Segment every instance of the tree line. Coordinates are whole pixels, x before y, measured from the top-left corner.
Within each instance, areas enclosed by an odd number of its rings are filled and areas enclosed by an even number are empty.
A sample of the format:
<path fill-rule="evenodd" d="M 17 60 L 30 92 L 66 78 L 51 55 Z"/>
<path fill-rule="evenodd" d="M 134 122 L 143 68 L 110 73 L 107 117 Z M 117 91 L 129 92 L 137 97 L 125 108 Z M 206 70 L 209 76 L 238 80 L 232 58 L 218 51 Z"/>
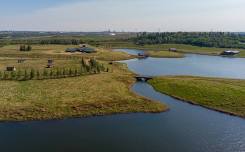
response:
<path fill-rule="evenodd" d="M 245 35 L 243 34 L 237 33 L 217 32 L 173 32 L 153 33 L 148 33 L 144 32 L 137 35 L 137 37 L 133 39 L 135 43 L 139 45 L 152 44 L 186 44 L 203 47 L 208 47 L 227 48 L 245 48 Z"/>
<path fill-rule="evenodd" d="M 80 67 L 66 67 L 62 68 L 46 69 L 41 70 L 39 69 L 25 69 L 23 70 L 19 69 L 16 71 L 10 71 L 12 72 L 6 71 L 0 71 L 0 80 L 14 80 L 21 81 L 34 80 L 53 79 L 63 78 L 80 76 L 84 75 L 93 74 L 97 74 L 101 72 L 109 72 L 109 68 L 107 68 L 102 64 L 101 64 L 94 59 L 90 59 L 87 63 L 83 58 L 80 62 Z"/>
<path fill-rule="evenodd" d="M 29 45 L 20 45 L 20 46 L 19 50 L 22 51 L 31 51 L 32 49 L 33 48 Z"/>

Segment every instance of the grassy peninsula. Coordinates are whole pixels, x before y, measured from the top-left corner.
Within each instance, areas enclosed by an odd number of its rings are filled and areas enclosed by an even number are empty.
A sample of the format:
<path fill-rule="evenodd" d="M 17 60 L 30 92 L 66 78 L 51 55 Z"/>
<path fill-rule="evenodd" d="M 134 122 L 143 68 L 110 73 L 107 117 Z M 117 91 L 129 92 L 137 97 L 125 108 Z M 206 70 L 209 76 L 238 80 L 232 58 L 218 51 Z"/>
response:
<path fill-rule="evenodd" d="M 2 47 L 0 51 L 0 69 L 1 73 L 0 88 L 0 121 L 18 121 L 35 120 L 60 119 L 74 117 L 83 117 L 105 115 L 123 113 L 146 112 L 152 113 L 165 111 L 168 107 L 158 102 L 152 101 L 136 95 L 130 91 L 130 87 L 135 81 L 134 74 L 130 72 L 124 64 L 111 62 L 112 60 L 127 59 L 132 58 L 132 56 L 119 52 L 111 52 L 113 51 L 98 48 L 96 53 L 87 54 L 75 53 L 65 53 L 64 49 L 70 46 L 60 45 L 33 45 L 32 51 L 28 52 L 20 52 L 17 45 Z M 81 59 L 88 61 L 92 58 L 96 59 L 98 65 L 102 65 L 108 70 L 100 70 L 93 73 L 92 67 L 87 66 L 89 72 L 84 74 L 79 71 L 81 64 Z M 18 70 L 15 72 L 5 72 L 6 66 L 14 66 Z M 54 68 L 46 69 L 48 59 L 54 60 Z M 26 60 L 22 63 L 16 62 L 22 58 Z M 21 71 L 20 76 L 18 76 L 19 71 Z M 20 78 L 25 81 L 19 81 Z M 43 71 L 46 71 L 45 76 Z"/>
<path fill-rule="evenodd" d="M 167 77 L 156 77 L 148 82 L 158 91 L 188 102 L 206 107 L 212 109 L 219 111 L 242 117 L 245 117 L 245 80 L 224 79 L 220 78 L 195 77 L 190 76 L 171 76 Z"/>

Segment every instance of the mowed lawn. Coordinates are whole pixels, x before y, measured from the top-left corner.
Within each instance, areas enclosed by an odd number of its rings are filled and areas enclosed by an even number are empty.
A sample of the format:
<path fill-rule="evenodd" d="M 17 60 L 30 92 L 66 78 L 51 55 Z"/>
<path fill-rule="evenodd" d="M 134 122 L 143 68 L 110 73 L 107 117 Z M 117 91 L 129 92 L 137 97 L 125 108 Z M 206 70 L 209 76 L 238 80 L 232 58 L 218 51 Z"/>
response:
<path fill-rule="evenodd" d="M 1 98 L 0 103 L 0 121 L 12 121 L 33 120 L 56 119 L 71 117 L 82 117 L 102 115 L 121 113 L 142 112 L 162 112 L 168 108 L 164 105 L 138 96 L 131 92 L 129 88 L 134 82 L 133 74 L 129 72 L 125 66 L 117 64 L 109 68 L 114 72 L 105 72 L 100 74 L 85 76 L 70 78 L 47 80 L 15 81 L 0 81 L 0 94 Z"/>
<path fill-rule="evenodd" d="M 182 100 L 196 104 L 213 109 L 243 117 L 245 117 L 245 80 L 222 79 L 218 78 L 195 77 L 187 76 L 174 76 L 170 77 L 157 77 L 148 82 L 158 91 L 164 93 Z"/>

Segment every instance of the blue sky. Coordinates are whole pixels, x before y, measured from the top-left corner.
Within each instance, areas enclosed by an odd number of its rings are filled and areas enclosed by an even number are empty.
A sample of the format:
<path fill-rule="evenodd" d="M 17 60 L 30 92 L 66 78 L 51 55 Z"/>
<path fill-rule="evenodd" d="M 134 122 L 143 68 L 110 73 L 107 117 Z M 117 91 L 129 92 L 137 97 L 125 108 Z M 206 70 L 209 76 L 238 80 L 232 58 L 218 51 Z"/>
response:
<path fill-rule="evenodd" d="M 40 30 L 63 31 L 100 31 L 110 29 L 120 31 L 174 31 L 245 31 L 245 21 L 244 17 L 245 11 L 245 0 L 34 0 L 0 0 L 0 30 Z"/>

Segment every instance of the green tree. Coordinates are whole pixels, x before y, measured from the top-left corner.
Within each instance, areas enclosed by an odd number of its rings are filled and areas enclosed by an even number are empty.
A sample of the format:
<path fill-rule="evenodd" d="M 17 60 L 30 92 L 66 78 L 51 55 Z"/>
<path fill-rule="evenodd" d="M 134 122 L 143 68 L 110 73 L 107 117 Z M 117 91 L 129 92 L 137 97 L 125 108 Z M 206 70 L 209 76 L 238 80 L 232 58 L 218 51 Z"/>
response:
<path fill-rule="evenodd" d="M 45 80 L 48 76 L 48 72 L 45 68 L 43 71 L 43 77 Z"/>
<path fill-rule="evenodd" d="M 62 73 L 63 77 L 66 77 L 66 69 L 64 67 Z"/>
<path fill-rule="evenodd" d="M 36 72 L 36 76 L 39 81 L 40 78 L 40 71 L 38 69 Z"/>
<path fill-rule="evenodd" d="M 16 73 L 17 72 L 13 71 L 11 73 L 10 79 L 13 80 L 16 78 Z"/>
<path fill-rule="evenodd" d="M 52 69 L 49 74 L 49 75 L 52 80 L 53 76 L 53 72 L 54 73 Z"/>
<path fill-rule="evenodd" d="M 2 78 L 2 71 L 0 71 L 0 81 Z"/>
<path fill-rule="evenodd" d="M 58 69 L 56 69 L 56 77 L 59 78 L 61 77 L 61 71 L 58 67 Z"/>
<path fill-rule="evenodd" d="M 26 48 L 26 51 L 31 51 L 32 49 L 32 48 L 29 44 Z"/>
<path fill-rule="evenodd" d="M 30 75 L 30 79 L 34 79 L 35 75 L 35 70 L 33 69 L 31 69 Z"/>
<path fill-rule="evenodd" d="M 3 76 L 3 80 L 7 80 L 8 78 L 8 72 L 5 72 L 4 70 Z"/>
<path fill-rule="evenodd" d="M 29 79 L 29 75 L 27 70 L 25 68 L 24 75 L 24 80 L 28 80 Z"/>
<path fill-rule="evenodd" d="M 22 75 L 22 74 L 21 70 L 18 70 L 16 76 L 16 80 L 20 80 Z"/>
<path fill-rule="evenodd" d="M 69 69 L 69 76 L 72 76 L 73 75 L 73 71 L 70 67 Z"/>

